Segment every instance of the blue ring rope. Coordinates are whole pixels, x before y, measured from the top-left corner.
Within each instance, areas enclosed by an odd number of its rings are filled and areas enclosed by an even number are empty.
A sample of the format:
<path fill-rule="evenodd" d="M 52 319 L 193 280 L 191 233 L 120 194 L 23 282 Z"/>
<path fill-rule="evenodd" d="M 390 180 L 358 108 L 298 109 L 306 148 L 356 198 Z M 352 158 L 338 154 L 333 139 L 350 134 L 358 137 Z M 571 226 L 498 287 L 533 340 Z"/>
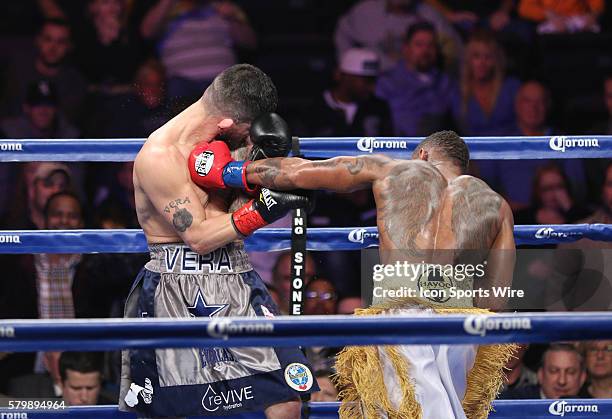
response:
<path fill-rule="evenodd" d="M 585 158 L 612 158 L 612 136 L 603 136 L 599 135 L 587 136 L 576 136 L 524 137 L 517 136 L 501 137 L 464 137 L 470 149 L 471 158 L 475 160 L 492 159 L 496 160 L 515 159 L 562 159 Z M 88 161 L 92 162 L 115 161 L 132 161 L 144 143 L 144 139 L 129 139 L 12 139 L 0 140 L 0 162 L 39 161 Z M 409 158 L 412 151 L 422 138 L 412 137 L 315 137 L 300 139 L 300 149 L 306 158 L 329 158 L 341 155 L 357 155 L 371 153 L 382 153 L 399 158 Z"/>
<path fill-rule="evenodd" d="M 133 229 L 101 230 L 92 229 L 90 230 L 64 230 L 0 231 L 0 254 L 47 253 L 139 253 L 148 252 L 146 240 L 142 230 Z M 585 238 L 601 241 L 612 241 L 612 224 L 577 224 L 575 225 L 523 225 L 515 226 L 515 238 L 517 245 L 539 245 L 571 242 Z M 308 233 L 307 249 L 315 251 L 325 251 L 356 250 L 378 246 L 378 233 L 376 227 L 365 227 L 361 228 L 309 228 Z M 291 232 L 289 228 L 266 228 L 257 231 L 245 241 L 248 250 L 257 251 L 277 251 L 290 249 Z"/>
<path fill-rule="evenodd" d="M 543 342 L 605 339 L 612 336 L 612 314 L 608 312 L 591 312 L 587 313 L 555 313 L 486 315 L 359 316 L 311 316 L 301 317 L 279 316 L 272 319 L 233 317 L 206 319 L 136 319 L 0 320 L 0 351 L 97 350 L 115 350 L 129 348 L 255 347 L 260 346 L 291 347 L 298 345 L 316 346 L 423 344 L 476 344 L 522 342 Z"/>
<path fill-rule="evenodd" d="M 612 399 L 563 399 L 561 400 L 493 400 L 493 410 L 488 417 L 492 419 L 511 418 L 549 418 L 557 416 L 562 417 L 560 411 L 564 411 L 563 417 L 570 418 L 612 417 Z M 71 406 L 59 412 L 47 411 L 29 411 L 27 417 L 31 418 L 54 419 L 88 419 L 92 418 L 103 419 L 136 419 L 136 414 L 119 411 L 117 405 L 101 405 L 99 406 Z M 339 402 L 309 402 L 308 407 L 310 419 L 338 419 Z M 15 410 L 0 409 L 0 413 L 15 413 Z M 230 416 L 223 417 L 229 419 L 245 418 L 243 416 Z M 253 418 L 264 418 L 254 413 Z"/>

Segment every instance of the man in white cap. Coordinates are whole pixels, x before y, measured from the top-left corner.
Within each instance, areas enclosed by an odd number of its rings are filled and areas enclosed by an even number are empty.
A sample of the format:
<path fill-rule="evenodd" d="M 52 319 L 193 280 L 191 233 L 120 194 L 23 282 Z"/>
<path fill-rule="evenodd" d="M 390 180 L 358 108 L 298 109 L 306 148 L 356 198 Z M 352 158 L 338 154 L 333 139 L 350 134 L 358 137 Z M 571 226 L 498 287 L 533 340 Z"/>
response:
<path fill-rule="evenodd" d="M 380 66 L 380 59 L 374 51 L 366 49 L 351 48 L 342 54 L 339 65 L 334 74 L 335 85 L 330 90 L 325 90 L 308 111 L 309 119 L 309 134 L 316 136 L 389 136 L 393 134 L 390 111 L 386 103 L 382 100 L 375 97 L 373 93 Z"/>

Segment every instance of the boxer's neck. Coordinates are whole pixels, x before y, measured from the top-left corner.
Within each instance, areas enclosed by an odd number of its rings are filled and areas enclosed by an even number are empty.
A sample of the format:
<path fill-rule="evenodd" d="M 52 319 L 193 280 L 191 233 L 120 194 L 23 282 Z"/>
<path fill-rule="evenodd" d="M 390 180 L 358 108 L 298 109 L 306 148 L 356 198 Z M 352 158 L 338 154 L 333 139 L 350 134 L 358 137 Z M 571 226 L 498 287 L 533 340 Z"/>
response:
<path fill-rule="evenodd" d="M 178 131 L 177 140 L 177 144 L 192 146 L 201 141 L 215 138 L 219 132 L 218 122 L 220 117 L 208 114 L 201 101 L 196 101 L 177 116 L 175 125 Z"/>
<path fill-rule="evenodd" d="M 429 161 L 443 176 L 447 182 L 450 182 L 456 178 L 462 175 L 461 170 L 455 165 L 447 161 L 433 160 L 435 161 Z"/>

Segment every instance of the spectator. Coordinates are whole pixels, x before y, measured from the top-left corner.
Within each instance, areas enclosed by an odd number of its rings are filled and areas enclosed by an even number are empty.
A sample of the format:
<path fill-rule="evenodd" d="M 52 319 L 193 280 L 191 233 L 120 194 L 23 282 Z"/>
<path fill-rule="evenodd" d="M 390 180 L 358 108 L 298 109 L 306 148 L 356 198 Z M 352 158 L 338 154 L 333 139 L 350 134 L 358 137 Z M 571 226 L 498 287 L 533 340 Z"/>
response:
<path fill-rule="evenodd" d="M 593 341 L 583 342 L 582 347 L 585 355 L 587 374 L 588 372 L 588 381 L 582 388 L 579 394 L 580 398 L 595 398 L 599 399 L 608 398 L 612 398 L 612 340 L 605 340 L 601 341 Z"/>
<path fill-rule="evenodd" d="M 515 160 L 479 161 L 480 175 L 495 189 L 504 195 L 514 210 L 524 209 L 529 205 L 531 192 L 531 183 L 538 168 L 550 164 L 550 160 L 536 160 L 523 159 Z M 515 105 L 515 110 L 517 118 L 516 127 L 507 134 L 522 136 L 549 136 L 554 134 L 554 130 L 547 123 L 547 119 L 551 101 L 549 91 L 540 83 L 536 81 L 527 81 L 521 85 L 516 96 Z M 585 175 L 582 161 L 575 159 L 565 159 L 558 162 L 572 181 L 572 189 L 576 191 L 584 189 L 585 181 Z"/>
<path fill-rule="evenodd" d="M 5 229 L 21 229 L 32 230 L 45 228 L 45 220 L 44 209 L 49 197 L 56 193 L 68 190 L 72 184 L 71 172 L 68 166 L 59 163 L 44 162 L 40 163 L 28 163 L 23 165 L 16 196 L 14 198 L 10 210 L 3 218 L 2 224 Z"/>
<path fill-rule="evenodd" d="M 65 255 L 45 254 L 34 255 L 34 265 L 36 276 L 38 299 L 38 317 L 44 319 L 67 318 L 74 318 L 74 304 L 71 291 L 76 265 L 81 261 L 81 256 L 70 254 Z M 45 228 L 50 230 L 59 229 L 78 229 L 84 226 L 82 207 L 78 197 L 68 192 L 59 192 L 49 197 L 45 207 Z"/>
<path fill-rule="evenodd" d="M 548 113 L 551 103 L 550 93 L 545 86 L 536 81 L 528 81 L 523 83 L 517 93 L 515 101 L 515 108 L 517 119 L 516 123 L 517 129 L 516 134 L 527 136 L 540 136 L 552 134 L 552 129 L 547 124 Z"/>
<path fill-rule="evenodd" d="M 545 352 L 542 359 L 542 364 L 537 373 L 538 381 L 538 385 L 528 386 L 506 391 L 499 396 L 503 399 L 555 399 L 576 397 L 586 379 L 586 374 L 583 357 L 577 350 L 574 345 L 566 343 L 557 343 L 550 346 Z"/>
<path fill-rule="evenodd" d="M 462 43 L 460 38 L 456 32 L 443 16 L 432 7 L 419 0 L 361 0 L 339 19 L 335 31 L 334 39 L 338 56 L 340 56 L 347 50 L 354 47 L 364 47 L 375 51 L 381 59 L 382 71 L 391 70 L 403 58 L 404 38 L 407 29 L 419 21 L 427 21 L 431 23 L 440 37 L 441 50 L 448 68 L 454 67 L 457 60 L 461 55 Z"/>
<path fill-rule="evenodd" d="M 336 314 L 337 304 L 338 299 L 336 290 L 333 284 L 325 278 L 317 278 L 310 280 L 305 289 L 304 315 L 331 315 Z"/>
<path fill-rule="evenodd" d="M 515 125 L 514 102 L 516 93 L 519 87 L 519 81 L 505 75 L 505 56 L 501 48 L 493 36 L 484 32 L 476 32 L 470 39 L 466 47 L 465 57 L 462 65 L 460 95 L 454 96 L 453 107 L 453 113 L 460 129 L 464 135 L 482 136 L 487 135 L 505 135 L 512 131 Z"/>
<path fill-rule="evenodd" d="M 5 82 L 5 103 L 8 107 L 6 113 L 11 116 L 15 116 L 21 111 L 28 88 L 32 83 L 44 78 L 56 84 L 60 110 L 71 122 L 76 123 L 79 118 L 86 92 L 86 83 L 82 76 L 74 67 L 67 63 L 67 57 L 72 47 L 70 27 L 66 21 L 59 19 L 48 19 L 43 22 L 36 38 L 36 55 L 20 55 L 15 57 L 7 72 Z"/>
<path fill-rule="evenodd" d="M 537 385 L 538 379 L 536 374 L 523 364 L 523 358 L 529 346 L 526 344 L 520 344 L 518 350 L 505 366 L 507 371 L 505 377 L 506 380 L 502 391 L 518 389 L 523 387 Z"/>
<path fill-rule="evenodd" d="M 569 33 L 586 31 L 599 32 L 600 28 L 597 19 L 603 12 L 605 5 L 603 0 L 567 0 L 563 1 L 549 0 L 520 0 L 518 7 L 519 15 L 523 18 L 539 24 L 537 29 L 539 33 Z"/>
<path fill-rule="evenodd" d="M 554 255 L 553 265 L 555 269 L 555 275 L 550 277 L 549 285 L 547 292 L 551 300 L 551 309 L 558 310 L 608 310 L 612 308 L 612 267 L 607 261 L 607 253 L 612 247 L 611 242 L 597 241 L 584 238 L 572 243 L 560 243 Z M 612 161 L 606 170 L 605 181 L 601 191 L 601 205 L 594 213 L 578 222 L 593 224 L 600 223 L 607 224 L 612 223 Z"/>
<path fill-rule="evenodd" d="M 611 159 L 590 159 L 588 166 L 586 164 L 588 196 L 590 202 L 597 202 L 599 197 L 598 195 L 602 181 L 605 177 L 605 171 Z M 612 72 L 604 78 L 602 85 L 603 89 L 602 94 L 606 112 L 604 118 L 596 123 L 592 127 L 591 132 L 596 135 L 612 135 Z"/>
<path fill-rule="evenodd" d="M 172 98 L 191 98 L 197 92 L 203 91 L 216 75 L 237 62 L 235 47 L 249 49 L 254 49 L 256 45 L 256 35 L 251 26 L 245 13 L 235 4 L 229 1 L 214 2 L 207 0 L 159 0 L 145 16 L 140 28 L 142 36 L 146 39 L 157 38 L 160 57 L 167 71 L 168 79 L 168 95 Z"/>
<path fill-rule="evenodd" d="M 583 208 L 576 203 L 569 188 L 570 184 L 565 173 L 559 166 L 554 163 L 550 163 L 537 169 L 532 185 L 532 190 L 531 203 L 530 207 L 519 211 L 515 215 L 515 222 L 518 224 L 561 224 L 574 222 L 588 215 Z"/>
<path fill-rule="evenodd" d="M 310 125 L 309 131 L 312 136 L 365 136 L 372 137 L 389 136 L 393 134 L 390 111 L 386 103 L 373 95 L 376 79 L 379 73 L 379 60 L 375 52 L 365 49 L 352 48 L 344 52 L 340 60 L 339 66 L 334 75 L 335 83 L 334 87 L 323 92 L 309 110 Z"/>
<path fill-rule="evenodd" d="M 272 285 L 278 292 L 281 303 L 279 306 L 279 310 L 284 314 L 288 314 L 289 310 L 289 303 L 291 287 L 291 284 L 293 277 L 291 270 L 291 252 L 286 252 L 280 253 L 272 270 Z M 304 280 L 305 286 L 316 277 L 316 268 L 314 260 L 310 254 L 307 254 L 304 264 L 305 268 L 304 275 Z"/>
<path fill-rule="evenodd" d="M 595 223 L 612 224 L 612 161 L 609 160 L 604 172 L 604 180 L 600 194 L 601 204 L 597 210 L 591 215 L 580 222 L 589 223 Z M 608 242 L 596 242 L 605 246 Z"/>
<path fill-rule="evenodd" d="M 50 319 L 75 318 L 74 302 L 71 289 L 75 272 L 81 259 L 81 255 L 69 254 L 25 254 L 13 259 L 7 270 L 6 277 L 2 283 L 3 291 L 2 318 L 31 318 Z M 84 227 L 81 204 L 76 196 L 68 192 L 58 192 L 48 198 L 44 208 L 44 228 L 52 230 L 57 229 L 76 229 Z M 35 376 L 34 381 L 38 382 L 39 378 L 46 382 L 44 374 L 48 373 L 53 382 L 56 396 L 61 395 L 59 370 L 58 368 L 59 352 L 38 353 L 33 369 L 35 373 L 44 375 Z M 17 394 L 22 391 L 32 391 L 24 388 L 23 381 L 17 378 L 9 387 L 9 394 Z M 29 373 L 32 367 L 31 363 Z"/>
<path fill-rule="evenodd" d="M 330 378 L 333 372 L 329 369 L 321 369 L 316 371 L 315 372 L 315 376 L 320 388 L 320 391 L 313 393 L 311 399 L 312 402 L 336 402 L 338 399 L 338 391 Z"/>
<path fill-rule="evenodd" d="M 18 117 L 6 120 L 2 122 L 2 129 L 6 135 L 12 138 L 79 138 L 79 131 L 68 122 L 61 113 L 59 107 L 59 100 L 55 86 L 51 81 L 45 80 L 40 80 L 32 83 L 28 86 L 27 93 L 23 107 L 23 115 Z"/>
<path fill-rule="evenodd" d="M 126 0 L 88 0 L 86 15 L 82 20 L 83 24 L 78 41 L 76 52 L 76 58 L 83 73 L 90 83 L 108 93 L 114 93 L 125 90 L 133 80 L 136 71 L 141 60 L 140 47 L 137 34 L 132 32 L 128 24 Z M 123 87 L 120 91 L 117 87 Z"/>
<path fill-rule="evenodd" d="M 62 396 L 68 406 L 86 406 L 99 404 L 102 380 L 102 372 L 103 354 L 94 352 L 62 352 L 59 361 L 59 369 L 61 378 Z M 104 402 L 102 404 L 108 404 Z"/>
<path fill-rule="evenodd" d="M 376 94 L 390 104 L 396 135 L 407 136 L 427 135 L 431 132 L 439 130 L 444 126 L 445 118 L 449 111 L 452 97 L 455 93 L 455 86 L 449 77 L 436 68 L 436 53 L 437 49 L 435 28 L 426 21 L 412 25 L 407 31 L 402 50 L 403 58 L 394 68 L 379 78 L 376 88 Z"/>

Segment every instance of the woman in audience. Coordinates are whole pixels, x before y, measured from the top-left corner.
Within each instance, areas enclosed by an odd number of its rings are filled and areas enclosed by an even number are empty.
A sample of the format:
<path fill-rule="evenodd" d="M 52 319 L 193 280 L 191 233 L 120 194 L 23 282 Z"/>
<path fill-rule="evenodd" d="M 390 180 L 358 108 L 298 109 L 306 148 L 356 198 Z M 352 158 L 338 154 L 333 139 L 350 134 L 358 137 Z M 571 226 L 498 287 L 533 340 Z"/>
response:
<path fill-rule="evenodd" d="M 574 222 L 588 215 L 588 211 L 576 203 L 569 188 L 569 182 L 566 175 L 560 167 L 554 163 L 539 167 L 533 180 L 531 204 L 529 208 L 519 211 L 515 214 L 515 224 L 561 224 Z"/>
<path fill-rule="evenodd" d="M 587 381 L 580 390 L 578 396 L 582 398 L 612 398 L 612 340 L 604 340 L 600 341 L 588 341 L 581 344 L 585 359 L 586 367 L 588 375 Z"/>
<path fill-rule="evenodd" d="M 486 32 L 477 32 L 470 39 L 466 48 L 460 82 L 460 93 L 453 102 L 453 113 L 460 131 L 465 135 L 475 136 L 486 135 L 506 135 L 512 131 L 515 124 L 514 99 L 520 85 L 519 81 L 511 77 L 506 77 L 505 70 L 505 56 L 500 46 L 492 35 Z"/>

